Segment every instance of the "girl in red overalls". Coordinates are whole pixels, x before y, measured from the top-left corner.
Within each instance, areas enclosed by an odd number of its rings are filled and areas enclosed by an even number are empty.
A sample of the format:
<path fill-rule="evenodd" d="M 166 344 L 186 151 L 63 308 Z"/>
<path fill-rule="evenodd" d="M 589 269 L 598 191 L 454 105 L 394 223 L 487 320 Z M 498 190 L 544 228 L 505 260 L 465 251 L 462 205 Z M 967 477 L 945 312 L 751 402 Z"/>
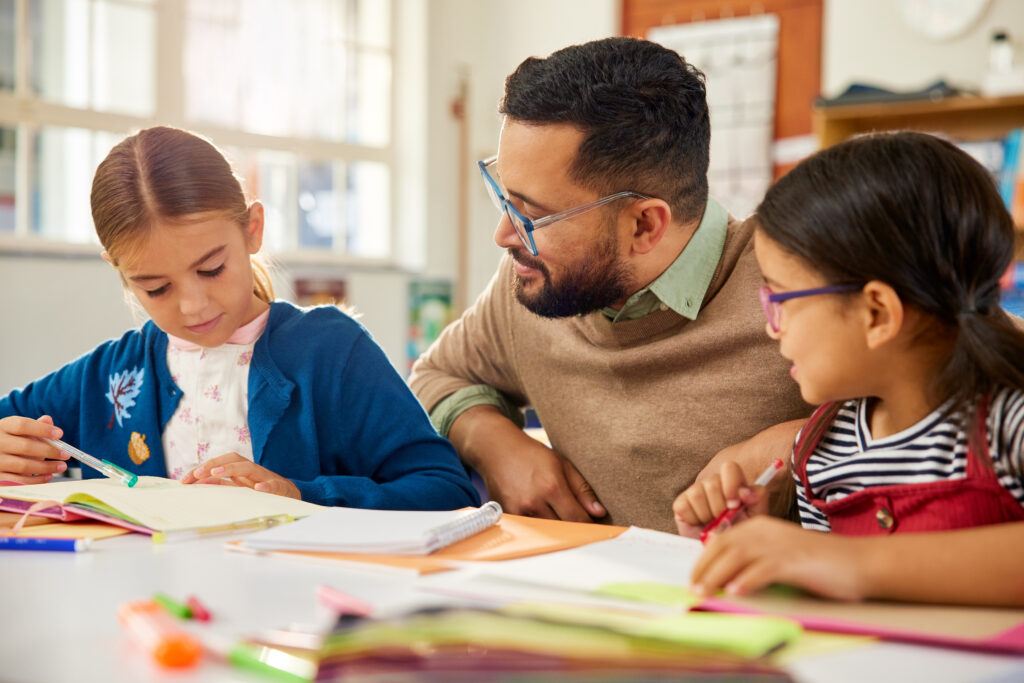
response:
<path fill-rule="evenodd" d="M 757 212 L 756 253 L 766 284 L 761 291 L 769 335 L 777 340 L 806 401 L 821 405 L 798 436 L 791 463 L 801 526 L 767 516 L 764 489 L 750 484 L 737 463 L 726 463 L 717 475 L 691 487 L 677 498 L 674 508 L 681 532 L 693 530 L 728 508 L 743 508 L 730 527 L 711 536 L 691 576 L 695 592 L 744 594 L 778 581 L 837 599 L 872 598 L 983 605 L 1024 605 L 1024 334 L 1000 307 L 999 279 L 1012 259 L 1014 229 L 989 172 L 954 145 L 929 135 L 905 132 L 862 136 L 823 151 L 802 162 L 770 189 Z"/>

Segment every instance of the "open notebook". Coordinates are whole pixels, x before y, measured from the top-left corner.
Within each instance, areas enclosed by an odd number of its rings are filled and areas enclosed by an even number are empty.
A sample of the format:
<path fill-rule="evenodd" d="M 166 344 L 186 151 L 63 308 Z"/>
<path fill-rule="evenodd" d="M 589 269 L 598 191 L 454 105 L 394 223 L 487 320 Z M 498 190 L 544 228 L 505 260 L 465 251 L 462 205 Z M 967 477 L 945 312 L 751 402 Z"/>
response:
<path fill-rule="evenodd" d="M 173 531 L 237 523 L 260 518 L 286 515 L 296 518 L 305 517 L 325 508 L 318 505 L 286 497 L 234 486 L 201 484 L 184 485 L 174 479 L 141 476 L 136 486 L 130 488 L 110 478 L 64 481 L 22 486 L 14 485 L 0 487 L 0 510 L 23 512 L 34 502 L 51 500 L 60 504 L 32 514 L 65 520 L 88 517 L 146 533 Z"/>

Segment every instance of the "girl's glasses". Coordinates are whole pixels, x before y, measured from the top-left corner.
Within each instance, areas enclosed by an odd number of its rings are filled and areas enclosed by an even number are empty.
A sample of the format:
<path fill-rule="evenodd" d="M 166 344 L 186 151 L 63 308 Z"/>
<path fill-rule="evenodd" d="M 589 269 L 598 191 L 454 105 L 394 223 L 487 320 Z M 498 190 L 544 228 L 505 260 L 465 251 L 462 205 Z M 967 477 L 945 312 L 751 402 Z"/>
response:
<path fill-rule="evenodd" d="M 780 332 L 781 310 L 781 303 L 787 300 L 815 295 L 848 292 L 854 291 L 861 288 L 861 284 L 839 284 L 816 288 L 779 293 L 775 293 L 766 285 L 759 288 L 759 296 L 762 308 L 767 321 L 774 333 Z"/>
<path fill-rule="evenodd" d="M 630 191 L 619 192 L 601 198 L 593 202 L 574 207 L 534 220 L 525 217 L 516 209 L 502 191 L 497 181 L 491 175 L 487 169 L 497 161 L 497 155 L 477 162 L 488 194 L 496 207 L 507 215 L 519 238 L 533 256 L 538 256 L 538 251 L 532 235 L 533 231 L 559 221 L 566 220 L 618 199 L 628 197 L 643 199 L 650 199 L 645 195 Z"/>

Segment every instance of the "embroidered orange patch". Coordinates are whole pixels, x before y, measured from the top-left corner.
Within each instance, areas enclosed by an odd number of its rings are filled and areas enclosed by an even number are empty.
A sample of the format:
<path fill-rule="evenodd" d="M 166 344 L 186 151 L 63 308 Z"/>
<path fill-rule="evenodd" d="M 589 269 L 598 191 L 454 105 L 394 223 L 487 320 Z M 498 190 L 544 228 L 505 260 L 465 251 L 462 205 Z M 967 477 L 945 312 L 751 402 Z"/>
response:
<path fill-rule="evenodd" d="M 150 451 L 148 446 L 145 441 L 145 435 L 137 432 L 132 432 L 128 449 L 129 456 L 134 464 L 139 465 L 149 459 L 150 455 Z"/>

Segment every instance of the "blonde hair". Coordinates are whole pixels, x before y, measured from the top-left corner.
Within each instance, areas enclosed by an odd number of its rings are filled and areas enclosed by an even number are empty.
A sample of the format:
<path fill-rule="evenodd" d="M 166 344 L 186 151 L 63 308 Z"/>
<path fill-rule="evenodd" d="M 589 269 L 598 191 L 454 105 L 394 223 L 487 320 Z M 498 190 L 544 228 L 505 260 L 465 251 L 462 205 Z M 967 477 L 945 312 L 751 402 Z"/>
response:
<path fill-rule="evenodd" d="M 208 140 L 196 134 L 177 128 L 159 126 L 142 130 L 118 143 L 99 165 L 94 176 L 91 193 L 91 209 L 97 236 L 115 266 L 140 248 L 152 226 L 159 221 L 186 221 L 198 214 L 212 213 L 223 214 L 243 227 L 249 222 L 250 208 L 240 182 L 224 155 Z M 269 303 L 274 297 L 272 282 L 265 266 L 255 258 L 251 258 L 255 292 L 260 299 Z"/>

